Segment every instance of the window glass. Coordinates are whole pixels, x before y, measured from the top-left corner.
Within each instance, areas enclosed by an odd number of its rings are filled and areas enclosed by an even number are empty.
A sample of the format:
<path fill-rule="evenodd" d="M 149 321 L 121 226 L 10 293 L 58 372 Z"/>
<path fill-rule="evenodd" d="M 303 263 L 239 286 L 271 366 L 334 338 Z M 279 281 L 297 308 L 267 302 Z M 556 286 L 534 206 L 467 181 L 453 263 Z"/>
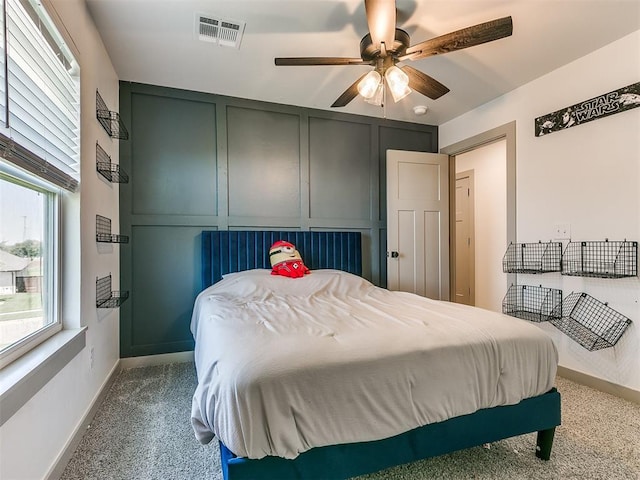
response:
<path fill-rule="evenodd" d="M 54 193 L 0 173 L 0 355 L 55 322 L 54 308 L 55 300 L 52 278 L 52 258 L 54 238 L 52 230 L 53 210 L 55 199 Z"/>

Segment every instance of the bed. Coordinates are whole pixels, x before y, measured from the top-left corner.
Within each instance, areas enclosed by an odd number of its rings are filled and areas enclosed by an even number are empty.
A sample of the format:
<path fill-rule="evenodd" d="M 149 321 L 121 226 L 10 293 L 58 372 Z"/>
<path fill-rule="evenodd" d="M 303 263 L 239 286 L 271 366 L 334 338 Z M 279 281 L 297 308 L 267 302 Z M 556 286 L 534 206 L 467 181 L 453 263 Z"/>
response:
<path fill-rule="evenodd" d="M 560 424 L 560 395 L 554 387 L 558 355 L 552 341 L 540 329 L 523 320 L 472 307 L 437 301 L 402 292 L 389 292 L 362 279 L 361 240 L 359 232 L 206 231 L 202 233 L 203 290 L 195 301 L 192 322 L 198 383 L 193 399 L 191 420 L 196 437 L 202 444 L 218 439 L 224 480 L 263 479 L 347 478 L 401 464 L 526 433 L 537 432 L 536 456 L 549 460 L 556 426 Z M 295 244 L 311 274 L 296 279 L 270 275 L 269 246 L 278 239 Z"/>

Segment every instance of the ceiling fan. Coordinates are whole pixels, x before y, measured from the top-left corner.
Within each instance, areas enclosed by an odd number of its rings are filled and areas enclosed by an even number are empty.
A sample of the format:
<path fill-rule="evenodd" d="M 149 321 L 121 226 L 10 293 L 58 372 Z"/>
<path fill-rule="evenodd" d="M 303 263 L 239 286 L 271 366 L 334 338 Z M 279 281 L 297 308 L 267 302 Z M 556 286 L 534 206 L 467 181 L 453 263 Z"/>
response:
<path fill-rule="evenodd" d="M 434 100 L 449 92 L 448 88 L 430 76 L 408 65 L 397 66 L 399 62 L 410 61 L 459 50 L 489 42 L 512 35 L 512 20 L 510 16 L 486 22 L 449 33 L 411 46 L 408 32 L 396 27 L 396 9 L 395 0 L 365 0 L 365 7 L 369 32 L 360 42 L 360 58 L 328 57 L 299 57 L 275 58 L 275 66 L 351 65 L 372 65 L 374 69 L 360 77 L 338 97 L 331 107 L 344 107 L 360 93 L 368 102 L 380 106 L 384 101 L 384 86 L 386 82 L 396 102 L 414 90 Z"/>

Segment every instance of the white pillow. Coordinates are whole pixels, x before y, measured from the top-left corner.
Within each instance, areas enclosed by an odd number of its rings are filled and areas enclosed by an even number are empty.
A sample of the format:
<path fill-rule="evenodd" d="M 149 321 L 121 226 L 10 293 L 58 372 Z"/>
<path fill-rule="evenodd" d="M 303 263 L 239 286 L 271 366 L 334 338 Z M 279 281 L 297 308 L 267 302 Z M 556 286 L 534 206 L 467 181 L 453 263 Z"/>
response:
<path fill-rule="evenodd" d="M 292 278 L 279 275 L 271 275 L 271 271 L 267 269 L 254 269 L 223 275 L 223 280 L 214 285 L 215 293 L 227 293 L 233 295 L 245 295 L 249 298 L 257 296 L 261 297 L 267 292 L 278 296 L 307 297 L 321 292 L 341 296 L 356 296 L 374 286 L 371 283 L 359 276 L 338 270 L 330 269 L 324 269 L 314 270 L 300 278 Z"/>
<path fill-rule="evenodd" d="M 272 270 L 268 269 L 253 269 L 249 270 L 228 273 L 226 274 L 222 274 L 222 279 L 246 278 L 260 277 L 265 276 L 270 276 Z"/>

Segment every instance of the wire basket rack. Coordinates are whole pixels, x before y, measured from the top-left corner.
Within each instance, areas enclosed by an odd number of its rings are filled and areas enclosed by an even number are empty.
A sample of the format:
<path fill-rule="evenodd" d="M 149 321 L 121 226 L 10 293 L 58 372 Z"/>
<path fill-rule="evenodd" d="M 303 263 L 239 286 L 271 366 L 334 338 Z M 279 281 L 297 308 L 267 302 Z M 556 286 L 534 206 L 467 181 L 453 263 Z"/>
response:
<path fill-rule="evenodd" d="M 112 284 L 111 279 L 111 275 L 100 278 L 96 277 L 96 308 L 115 308 L 120 306 L 129 296 L 129 291 L 112 291 L 111 286 Z"/>
<path fill-rule="evenodd" d="M 508 273 L 533 273 L 558 272 L 561 270 L 562 248 L 562 242 L 540 242 L 536 243 L 510 243 L 503 258 L 503 272 Z"/>
<path fill-rule="evenodd" d="M 508 315 L 534 322 L 541 322 L 548 321 L 554 317 L 554 311 L 556 311 L 555 315 L 559 315 L 557 307 L 562 304 L 562 290 L 540 286 L 522 285 L 511 285 L 508 290 L 502 302 L 502 312 Z"/>
<path fill-rule="evenodd" d="M 96 215 L 96 241 L 104 243 L 129 243 L 129 237 L 125 235 L 120 235 L 111 233 L 111 219 L 100 215 Z"/>
<path fill-rule="evenodd" d="M 591 241 L 569 242 L 562 257 L 562 275 L 609 278 L 617 278 L 637 276 L 638 254 L 638 243 L 634 241 Z"/>
<path fill-rule="evenodd" d="M 96 142 L 96 170 L 106 179 L 112 183 L 128 183 L 129 179 L 128 175 L 120 169 L 119 165 L 111 163 L 111 158 L 100 145 Z"/>
<path fill-rule="evenodd" d="M 96 90 L 96 116 L 99 122 L 110 137 L 120 139 L 126 140 L 129 138 L 129 134 L 123 122 L 121 121 L 120 116 L 117 112 L 110 111 L 100 94 L 98 90 Z"/>
<path fill-rule="evenodd" d="M 580 292 L 571 294 L 564 299 L 561 306 L 557 306 L 552 315 L 550 322 L 564 333 L 588 350 L 593 351 L 614 346 L 618 341 L 631 323 L 630 319 L 609 307 L 607 303 L 603 303 L 587 294 Z"/>

